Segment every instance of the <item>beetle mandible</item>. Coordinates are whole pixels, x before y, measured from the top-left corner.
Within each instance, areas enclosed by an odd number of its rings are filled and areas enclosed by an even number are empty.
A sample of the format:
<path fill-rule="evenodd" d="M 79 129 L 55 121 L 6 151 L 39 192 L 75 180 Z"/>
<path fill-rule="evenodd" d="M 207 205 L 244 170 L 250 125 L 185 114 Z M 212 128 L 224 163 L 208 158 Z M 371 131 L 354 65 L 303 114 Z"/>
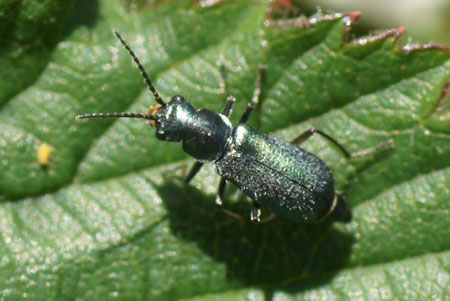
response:
<path fill-rule="evenodd" d="M 234 183 L 252 200 L 251 222 L 260 223 L 261 207 L 267 208 L 275 215 L 294 221 L 306 223 L 320 222 L 327 219 L 348 222 L 351 218 L 351 214 L 341 194 L 335 190 L 333 176 L 328 166 L 316 156 L 304 150 L 298 146 L 314 134 L 319 134 L 339 148 L 347 158 L 351 155 L 334 138 L 319 130 L 311 128 L 290 142 L 285 141 L 259 132 L 245 124 L 260 99 L 263 67 L 260 68 L 253 97 L 239 121 L 238 125 L 233 127 L 229 119 L 235 100 L 234 96 L 228 96 L 225 107 L 220 114 L 206 109 L 197 110 L 181 96 L 175 96 L 167 104 L 159 95 L 135 53 L 115 29 L 114 33 L 133 58 L 156 102 L 150 109 L 148 114 L 134 113 L 98 113 L 79 115 L 75 119 L 102 118 L 139 118 L 149 120 L 150 125 L 156 128 L 156 137 L 163 141 L 181 142 L 183 150 L 196 160 L 185 180 L 188 184 L 206 162 L 214 162 L 217 173 L 221 176 L 216 203 L 219 208 L 229 215 L 240 218 L 238 215 L 223 208 L 225 189 L 227 181 Z"/>

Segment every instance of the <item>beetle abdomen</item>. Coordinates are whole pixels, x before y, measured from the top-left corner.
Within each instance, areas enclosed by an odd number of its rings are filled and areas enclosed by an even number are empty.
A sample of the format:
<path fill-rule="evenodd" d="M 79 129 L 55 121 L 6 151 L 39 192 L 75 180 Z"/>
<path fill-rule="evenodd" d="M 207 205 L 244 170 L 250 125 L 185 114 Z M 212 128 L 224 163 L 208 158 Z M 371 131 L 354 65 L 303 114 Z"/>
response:
<path fill-rule="evenodd" d="M 332 204 L 335 195 L 333 178 L 329 168 L 318 158 L 312 154 L 290 143 L 256 131 L 245 125 L 240 124 L 233 131 L 232 140 L 224 154 L 216 163 L 217 172 L 226 179 L 234 183 L 251 198 L 255 200 L 274 213 L 295 221 L 308 222 L 314 222 L 326 215 Z"/>

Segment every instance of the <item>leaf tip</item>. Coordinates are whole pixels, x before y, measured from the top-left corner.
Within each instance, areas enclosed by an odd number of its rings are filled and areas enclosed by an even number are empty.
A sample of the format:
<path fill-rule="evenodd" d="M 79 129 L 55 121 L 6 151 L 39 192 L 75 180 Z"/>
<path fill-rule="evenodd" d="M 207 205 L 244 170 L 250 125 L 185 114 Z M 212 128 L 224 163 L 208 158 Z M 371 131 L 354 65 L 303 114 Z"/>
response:
<path fill-rule="evenodd" d="M 352 23 L 353 23 L 357 22 L 362 15 L 362 13 L 358 11 L 354 12 L 347 13 L 347 17 L 348 15 L 351 19 Z"/>
<path fill-rule="evenodd" d="M 350 42 L 351 45 L 357 45 L 361 46 L 379 41 L 384 40 L 390 37 L 394 37 L 395 41 L 396 40 L 406 31 L 406 29 L 403 25 L 399 27 L 393 28 L 385 30 L 379 33 L 372 36 L 367 36 L 356 39 Z"/>
<path fill-rule="evenodd" d="M 424 43 L 422 44 L 408 44 L 401 47 L 400 49 L 404 51 L 409 52 L 425 50 L 438 50 L 448 52 L 450 52 L 450 47 L 438 44 L 432 43 Z"/>

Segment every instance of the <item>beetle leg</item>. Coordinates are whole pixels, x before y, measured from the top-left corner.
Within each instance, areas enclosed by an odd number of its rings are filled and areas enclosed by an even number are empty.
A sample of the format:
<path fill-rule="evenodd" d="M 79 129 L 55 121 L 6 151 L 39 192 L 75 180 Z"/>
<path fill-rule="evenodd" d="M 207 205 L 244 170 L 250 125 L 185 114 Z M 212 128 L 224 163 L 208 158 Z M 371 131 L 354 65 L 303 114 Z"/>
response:
<path fill-rule="evenodd" d="M 358 152 L 354 153 L 351 154 L 351 157 L 354 158 L 362 157 L 377 153 L 382 151 L 390 149 L 394 147 L 394 143 L 393 139 L 392 139 L 387 140 L 387 141 L 368 149 L 362 150 Z"/>
<path fill-rule="evenodd" d="M 349 207 L 344 199 L 343 192 L 336 190 L 331 207 L 329 209 L 322 217 L 312 223 L 320 223 L 326 220 L 334 221 L 338 221 L 347 223 L 351 221 L 352 215 Z"/>
<path fill-rule="evenodd" d="M 262 220 L 260 219 L 261 215 L 261 208 L 260 204 L 256 201 L 253 200 L 252 205 L 251 214 L 250 218 L 252 223 L 259 224 L 264 224 L 273 221 L 277 216 L 275 213 L 271 212 L 270 215 Z"/>
<path fill-rule="evenodd" d="M 261 219 L 260 221 L 261 211 L 259 202 L 253 201 L 251 210 L 250 219 L 252 223 L 260 223 Z"/>
<path fill-rule="evenodd" d="M 225 65 L 222 63 L 220 66 L 220 73 L 222 85 L 224 89 L 224 91 L 223 95 L 226 96 L 228 95 L 227 82 L 227 75 Z"/>
<path fill-rule="evenodd" d="M 338 201 L 334 210 L 335 212 L 336 219 L 339 221 L 346 222 L 350 222 L 352 219 L 352 214 L 350 209 L 344 199 L 343 191 L 338 191 L 338 189 L 335 193 Z"/>
<path fill-rule="evenodd" d="M 248 104 L 246 109 L 239 121 L 239 123 L 245 124 L 256 106 L 259 102 L 262 90 L 262 81 L 265 69 L 266 69 L 264 66 L 260 65 L 259 67 L 259 71 L 256 82 L 255 87 L 255 88 L 251 102 Z"/>
<path fill-rule="evenodd" d="M 356 169 L 356 174 L 361 173 L 364 169 L 368 167 L 379 159 L 385 157 L 385 152 L 390 150 L 395 147 L 394 140 L 390 139 L 377 145 L 373 147 L 356 152 L 351 154 L 352 164 Z"/>
<path fill-rule="evenodd" d="M 339 148 L 339 150 L 346 156 L 344 157 L 350 158 L 350 153 L 336 140 L 324 132 L 320 130 L 314 128 L 310 128 L 310 129 L 306 131 L 299 136 L 290 142 L 297 145 L 299 145 L 304 142 L 314 134 L 318 134 L 325 138 Z"/>
<path fill-rule="evenodd" d="M 219 183 L 218 193 L 215 203 L 216 201 L 216 205 L 221 209 L 223 209 L 223 201 L 225 192 L 226 184 L 226 180 L 222 177 Z"/>
<path fill-rule="evenodd" d="M 242 225 L 244 221 L 243 220 L 241 216 L 233 212 L 223 208 L 223 203 L 226 185 L 226 179 L 222 177 L 220 181 L 218 190 L 218 194 L 215 201 L 218 208 L 225 214 L 239 221 Z"/>
<path fill-rule="evenodd" d="M 260 222 L 259 224 L 264 224 L 270 222 L 274 220 L 278 217 L 275 213 L 271 212 L 269 216 L 265 218 L 261 221 Z"/>
<path fill-rule="evenodd" d="M 227 117 L 229 117 L 231 114 L 233 107 L 233 106 L 235 102 L 235 98 L 231 95 L 227 97 L 227 101 L 225 106 L 222 112 L 223 115 Z"/>
<path fill-rule="evenodd" d="M 227 76 L 225 67 L 222 63 L 220 66 L 220 72 L 222 84 L 224 88 L 224 95 L 227 96 L 226 103 L 224 108 L 221 114 L 226 115 L 224 116 L 228 117 L 231 115 L 232 109 L 235 102 L 235 98 L 231 95 L 228 95 L 227 82 Z"/>
<path fill-rule="evenodd" d="M 186 182 L 184 183 L 189 183 L 195 176 L 199 171 L 203 165 L 205 163 L 203 163 L 196 161 L 190 170 L 184 181 Z"/>

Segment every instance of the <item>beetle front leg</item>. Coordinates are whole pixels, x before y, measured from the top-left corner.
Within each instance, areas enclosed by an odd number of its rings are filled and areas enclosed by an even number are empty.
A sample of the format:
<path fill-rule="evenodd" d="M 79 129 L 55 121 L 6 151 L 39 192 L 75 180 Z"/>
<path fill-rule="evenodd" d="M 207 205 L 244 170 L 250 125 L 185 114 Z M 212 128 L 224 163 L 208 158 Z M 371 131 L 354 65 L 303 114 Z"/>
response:
<path fill-rule="evenodd" d="M 220 70 L 221 80 L 223 88 L 223 94 L 225 98 L 226 96 L 226 103 L 224 108 L 222 112 L 220 113 L 224 115 L 224 116 L 229 117 L 231 114 L 233 106 L 235 102 L 235 98 L 231 95 L 228 95 L 227 81 L 227 77 L 225 65 L 221 64 L 220 66 Z"/>
<path fill-rule="evenodd" d="M 256 82 L 255 87 L 255 88 L 251 102 L 248 105 L 245 112 L 244 112 L 239 121 L 239 123 L 244 124 L 246 123 L 254 109 L 258 103 L 260 99 L 262 91 L 262 81 L 264 73 L 266 69 L 264 66 L 260 65 L 259 67 L 259 71 Z"/>
<path fill-rule="evenodd" d="M 235 98 L 231 95 L 227 97 L 227 101 L 225 106 L 222 112 L 223 115 L 227 117 L 229 117 L 230 116 L 235 102 Z"/>
<path fill-rule="evenodd" d="M 196 175 L 199 171 L 203 165 L 203 163 L 196 161 L 190 170 L 184 181 L 186 182 L 184 183 L 190 183 L 190 182 Z"/>

